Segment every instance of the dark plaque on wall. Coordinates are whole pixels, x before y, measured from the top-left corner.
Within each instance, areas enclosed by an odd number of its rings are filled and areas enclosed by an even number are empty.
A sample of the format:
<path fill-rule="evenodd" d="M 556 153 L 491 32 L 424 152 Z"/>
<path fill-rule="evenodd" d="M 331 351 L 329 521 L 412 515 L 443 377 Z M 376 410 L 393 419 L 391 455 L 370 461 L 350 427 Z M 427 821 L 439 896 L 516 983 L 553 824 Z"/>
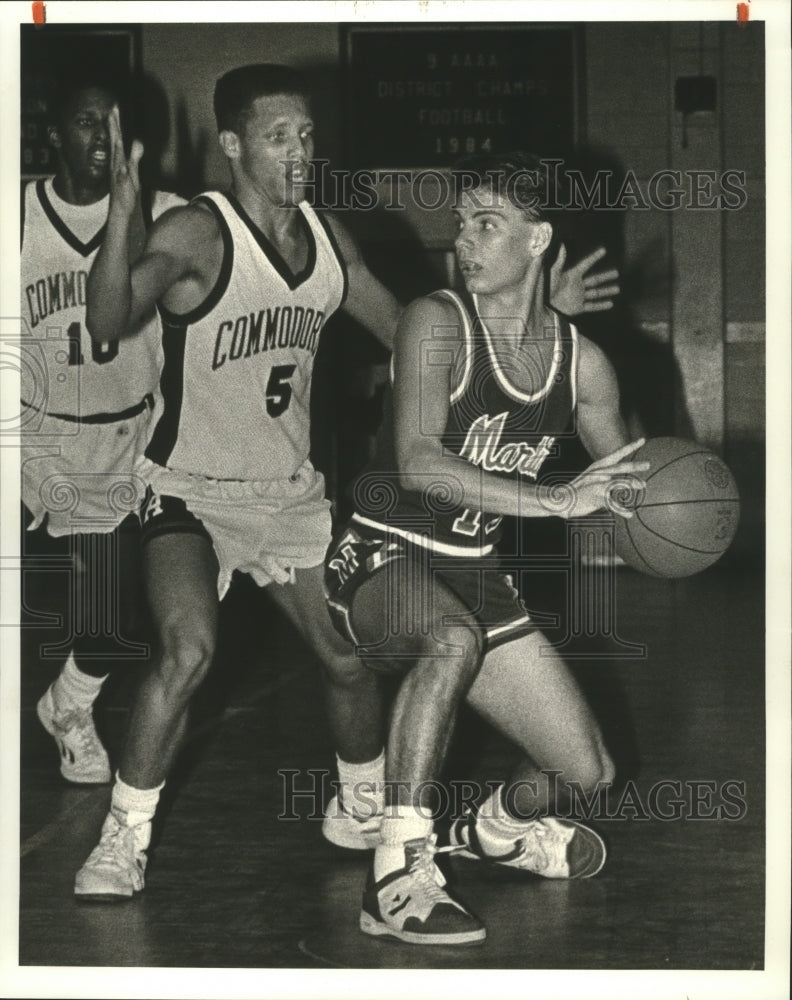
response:
<path fill-rule="evenodd" d="M 52 102 L 54 93 L 64 80 L 89 78 L 111 85 L 120 97 L 122 116 L 130 107 L 131 83 L 139 66 L 140 30 L 138 26 L 81 24 L 72 26 L 49 25 L 40 27 L 21 25 L 20 53 L 21 61 L 21 177 L 25 179 L 51 174 L 56 170 L 55 154 L 48 139 L 48 127 L 52 122 Z"/>
<path fill-rule="evenodd" d="M 484 25 L 387 25 L 345 26 L 346 74 L 346 124 L 348 164 L 353 168 L 444 168 L 464 154 L 524 149 L 545 156 L 567 153 L 578 142 L 580 32 L 573 26 L 504 23 Z"/>

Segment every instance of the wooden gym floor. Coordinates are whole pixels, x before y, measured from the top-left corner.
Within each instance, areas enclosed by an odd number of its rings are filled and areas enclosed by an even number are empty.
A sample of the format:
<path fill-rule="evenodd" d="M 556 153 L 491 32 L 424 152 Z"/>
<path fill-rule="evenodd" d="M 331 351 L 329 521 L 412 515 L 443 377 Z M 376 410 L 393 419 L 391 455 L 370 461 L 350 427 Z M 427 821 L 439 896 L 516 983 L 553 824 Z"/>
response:
<path fill-rule="evenodd" d="M 685 581 L 658 581 L 622 568 L 617 577 L 618 639 L 647 646 L 645 659 L 580 659 L 573 663 L 594 704 L 621 775 L 607 810 L 622 813 L 595 823 L 610 846 L 609 862 L 598 877 L 577 883 L 521 878 L 458 859 L 449 861 L 447 872 L 466 901 L 487 923 L 489 940 L 480 948 L 421 948 L 367 939 L 356 928 L 366 860 L 325 843 L 308 799 L 295 802 L 302 820 L 282 820 L 284 782 L 278 769 L 299 770 L 298 787 L 308 786 L 308 770 L 332 772 L 333 750 L 324 720 L 317 664 L 252 584 L 236 583 L 222 609 L 222 641 L 215 668 L 196 704 L 190 741 L 169 784 L 156 826 L 146 890 L 132 901 L 116 905 L 76 902 L 71 894 L 74 873 L 93 846 L 109 801 L 109 787 L 70 787 L 58 774 L 56 749 L 35 718 L 34 703 L 58 669 L 36 655 L 43 632 L 26 631 L 22 682 L 20 964 L 37 966 L 111 966 L 257 968 L 735 969 L 762 969 L 764 933 L 764 576 L 758 571 L 717 568 Z M 509 756 L 508 746 L 467 714 L 460 721 L 451 775 L 493 777 Z M 113 760 L 119 759 L 132 675 L 104 691 L 96 714 Z M 668 819 L 674 789 L 699 818 Z"/>

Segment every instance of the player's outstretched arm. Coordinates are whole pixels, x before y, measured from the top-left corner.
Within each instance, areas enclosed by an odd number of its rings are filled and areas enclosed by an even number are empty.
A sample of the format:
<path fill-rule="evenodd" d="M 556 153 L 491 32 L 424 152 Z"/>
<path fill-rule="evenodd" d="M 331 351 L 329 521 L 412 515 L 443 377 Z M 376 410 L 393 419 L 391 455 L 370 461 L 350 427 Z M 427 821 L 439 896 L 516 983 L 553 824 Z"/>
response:
<path fill-rule="evenodd" d="M 634 490 L 644 486 L 640 473 L 649 470 L 649 463 L 629 461 L 629 457 L 643 445 L 644 439 L 631 442 L 620 411 L 618 383 L 612 366 L 602 350 L 585 337 L 579 337 L 577 384 L 578 388 L 577 415 L 577 430 L 582 443 L 594 462 L 570 484 L 572 508 L 570 516 L 580 516 L 606 507 L 625 517 L 632 517 L 632 511 L 618 503 L 616 497 L 620 489 Z"/>
<path fill-rule="evenodd" d="M 112 239 L 110 222 L 105 240 L 93 263 L 86 287 L 86 322 L 91 336 L 98 341 L 114 340 L 134 334 L 140 326 L 150 318 L 157 303 L 169 295 L 178 295 L 180 306 L 176 311 L 187 312 L 201 302 L 217 274 L 222 260 L 222 239 L 215 218 L 203 208 L 188 206 L 169 210 L 152 227 L 142 253 L 131 267 L 126 249 L 127 243 L 123 231 L 117 239 Z"/>
<path fill-rule="evenodd" d="M 576 410 L 577 430 L 582 444 L 593 460 L 602 458 L 628 443 L 629 435 L 621 413 L 618 381 L 612 365 L 603 350 L 586 337 L 578 334 L 577 371 L 577 406 Z"/>
<path fill-rule="evenodd" d="M 565 269 L 566 255 L 566 247 L 562 244 L 555 262 L 550 270 L 550 305 L 558 312 L 568 316 L 574 316 L 583 313 L 607 310 L 613 307 L 613 298 L 619 293 L 618 270 L 612 269 L 594 274 L 590 271 L 606 254 L 606 248 L 600 247 L 571 267 Z"/>
<path fill-rule="evenodd" d="M 346 228 L 331 213 L 325 213 L 324 217 L 330 226 L 347 270 L 348 282 L 347 297 L 341 309 L 371 332 L 388 350 L 392 350 L 397 327 L 403 308 L 392 294 L 367 268 L 356 242 Z"/>
<path fill-rule="evenodd" d="M 86 292 L 86 323 L 92 338 L 101 341 L 114 340 L 132 334 L 150 316 L 157 301 L 175 284 L 197 270 L 201 270 L 200 264 L 218 241 L 217 224 L 207 211 L 192 207 L 176 208 L 163 214 L 154 225 L 143 248 L 139 253 L 140 188 L 138 168 L 143 149 L 140 143 L 134 142 L 129 158 L 125 157 L 117 108 L 113 108 L 108 121 L 111 151 L 111 181 L 110 202 L 105 236 L 88 276 Z"/>
<path fill-rule="evenodd" d="M 127 331 L 131 306 L 130 269 L 134 250 L 130 251 L 130 244 L 138 243 L 140 238 L 134 219 L 139 215 L 140 192 L 139 165 L 143 152 L 142 144 L 133 142 L 129 159 L 124 152 L 118 107 L 114 106 L 108 118 L 110 153 L 110 202 L 104 240 L 95 260 L 88 278 L 86 320 L 89 331 L 94 338 L 103 341 L 117 339 Z"/>

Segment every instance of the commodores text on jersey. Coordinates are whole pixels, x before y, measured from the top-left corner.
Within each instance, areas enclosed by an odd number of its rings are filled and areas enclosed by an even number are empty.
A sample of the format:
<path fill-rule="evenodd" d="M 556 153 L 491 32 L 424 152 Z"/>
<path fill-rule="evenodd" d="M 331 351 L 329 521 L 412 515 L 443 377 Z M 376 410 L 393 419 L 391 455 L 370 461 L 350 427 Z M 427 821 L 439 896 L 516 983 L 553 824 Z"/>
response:
<path fill-rule="evenodd" d="M 314 356 L 318 347 L 318 340 L 325 318 L 325 312 L 299 306 L 278 306 L 239 316 L 234 320 L 224 320 L 218 327 L 211 369 L 216 370 L 226 363 L 278 348 L 296 347 L 307 351 Z"/>
<path fill-rule="evenodd" d="M 30 314 L 31 327 L 36 327 L 40 321 L 60 311 L 78 306 L 85 306 L 86 292 L 87 272 L 83 270 L 73 271 L 63 271 L 40 278 L 35 282 L 26 286 L 25 293 Z"/>

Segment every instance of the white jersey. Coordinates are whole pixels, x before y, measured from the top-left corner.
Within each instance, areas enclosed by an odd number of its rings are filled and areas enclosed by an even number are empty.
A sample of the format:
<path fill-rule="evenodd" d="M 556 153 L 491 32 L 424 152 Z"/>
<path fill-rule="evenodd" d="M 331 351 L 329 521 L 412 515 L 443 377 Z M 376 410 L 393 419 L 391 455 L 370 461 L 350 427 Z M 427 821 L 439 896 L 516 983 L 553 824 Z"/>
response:
<path fill-rule="evenodd" d="M 308 243 L 308 259 L 300 272 L 295 275 L 232 195 L 211 192 L 196 199 L 214 212 L 224 238 L 223 262 L 217 283 L 203 304 L 185 315 L 175 315 L 162 307 L 164 366 L 155 402 L 154 427 L 145 456 L 160 466 L 213 479 L 258 481 L 294 476 L 308 458 L 310 389 L 314 359 L 326 319 L 341 305 L 347 288 L 344 263 L 327 226 L 306 202 L 301 203 L 299 215 Z"/>
<path fill-rule="evenodd" d="M 21 254 L 21 299 L 24 339 L 29 338 L 28 363 L 23 365 L 21 395 L 23 402 L 43 413 L 74 419 L 119 413 L 135 406 L 156 387 L 159 364 L 159 326 L 156 319 L 127 339 L 100 344 L 92 341 L 85 324 L 86 281 L 94 258 L 103 239 L 110 196 L 90 205 L 72 205 L 56 195 L 51 177 L 27 184 L 24 196 L 24 220 Z M 176 204 L 184 204 L 181 198 L 156 192 L 152 206 L 153 217 Z"/>
<path fill-rule="evenodd" d="M 46 519 L 48 533 L 57 537 L 79 532 L 109 532 L 140 504 L 142 481 L 132 470 L 144 445 L 160 361 L 159 322 L 157 318 L 133 337 L 101 346 L 93 343 L 85 327 L 85 291 L 87 275 L 104 234 L 109 198 L 87 206 L 72 205 L 57 197 L 51 179 L 26 184 L 21 262 L 23 356 L 21 398 L 26 407 L 21 458 L 22 500 L 33 516 L 31 531 Z M 184 201 L 176 196 L 158 192 L 151 198 L 152 217 Z"/>

